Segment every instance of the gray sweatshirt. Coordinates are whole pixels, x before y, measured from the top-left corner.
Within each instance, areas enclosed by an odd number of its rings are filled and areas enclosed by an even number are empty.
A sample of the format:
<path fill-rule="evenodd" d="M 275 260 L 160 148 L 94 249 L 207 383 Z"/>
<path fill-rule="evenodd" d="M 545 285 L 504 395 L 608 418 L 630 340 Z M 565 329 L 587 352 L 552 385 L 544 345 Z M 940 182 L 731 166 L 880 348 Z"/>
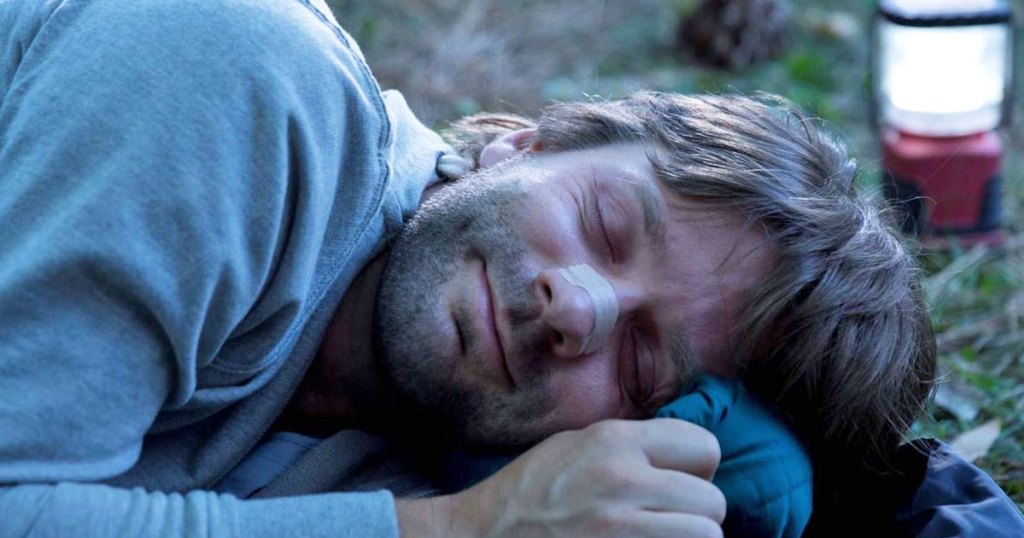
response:
<path fill-rule="evenodd" d="M 414 118 L 397 92 L 381 94 L 356 47 L 320 0 L 0 0 L 0 536 L 395 536 L 397 527 L 392 494 L 385 490 L 249 500 L 208 491 L 249 452 L 276 417 L 299 382 L 344 291 L 361 268 L 410 215 L 434 175 L 436 154 L 451 149 Z"/>

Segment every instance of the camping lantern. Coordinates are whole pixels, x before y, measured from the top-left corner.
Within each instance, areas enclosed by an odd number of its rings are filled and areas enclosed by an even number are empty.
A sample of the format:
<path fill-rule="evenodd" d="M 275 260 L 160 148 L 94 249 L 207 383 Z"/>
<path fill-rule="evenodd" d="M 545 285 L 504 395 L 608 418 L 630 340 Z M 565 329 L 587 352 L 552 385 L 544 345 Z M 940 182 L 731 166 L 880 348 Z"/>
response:
<path fill-rule="evenodd" d="M 952 236 L 964 243 L 1000 243 L 1003 239 L 1001 225 L 1000 169 L 1004 145 L 995 130 L 1009 119 L 1012 72 L 1012 11 L 1006 0 L 880 0 L 876 19 L 872 46 L 875 113 L 881 123 L 886 196 L 903 212 L 903 230 L 920 234 L 926 243 Z"/>

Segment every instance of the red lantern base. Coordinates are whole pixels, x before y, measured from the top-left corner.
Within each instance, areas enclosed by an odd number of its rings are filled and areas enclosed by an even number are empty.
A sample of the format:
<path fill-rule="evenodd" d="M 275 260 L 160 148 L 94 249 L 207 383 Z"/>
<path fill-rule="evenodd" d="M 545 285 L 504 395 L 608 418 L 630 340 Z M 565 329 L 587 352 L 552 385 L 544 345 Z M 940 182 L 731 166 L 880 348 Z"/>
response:
<path fill-rule="evenodd" d="M 884 187 L 886 196 L 901 212 L 902 226 L 905 232 L 918 234 L 925 245 L 943 247 L 954 241 L 962 245 L 985 244 L 1001 244 L 1006 237 L 1001 227 L 1001 180 L 1000 173 L 1003 145 L 998 135 L 991 131 L 972 135 L 952 137 L 928 137 L 906 133 L 887 127 L 883 134 L 883 164 L 885 171 Z"/>

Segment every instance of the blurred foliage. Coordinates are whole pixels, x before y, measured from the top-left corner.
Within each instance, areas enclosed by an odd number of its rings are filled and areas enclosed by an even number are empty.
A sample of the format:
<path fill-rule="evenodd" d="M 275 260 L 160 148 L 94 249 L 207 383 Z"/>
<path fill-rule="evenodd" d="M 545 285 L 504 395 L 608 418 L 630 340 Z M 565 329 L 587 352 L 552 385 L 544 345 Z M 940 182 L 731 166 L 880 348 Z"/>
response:
<path fill-rule="evenodd" d="M 792 40 L 786 53 L 779 60 L 732 73 L 696 65 L 674 44 L 675 24 L 699 5 L 697 0 L 636 0 L 622 3 L 605 0 L 430 0 L 413 4 L 394 0 L 328 0 L 343 25 L 357 38 L 382 86 L 401 89 L 421 119 L 440 128 L 460 116 L 486 109 L 534 115 L 546 101 L 579 99 L 593 95 L 614 98 L 640 88 L 682 92 L 765 91 L 782 94 L 830 123 L 846 139 L 862 166 L 862 182 L 875 187 L 880 176 L 878 141 L 870 117 L 868 43 L 873 1 L 793 0 Z M 926 289 L 939 342 L 944 380 L 948 386 L 966 386 L 965 396 L 979 411 L 971 420 L 961 420 L 935 405 L 930 418 L 914 426 L 914 433 L 949 440 L 959 433 L 997 417 L 1004 427 L 991 452 L 979 462 L 1020 504 L 1024 504 L 1024 212 L 1024 99 L 1014 104 L 1016 124 L 1006 131 L 1005 193 L 1004 204 L 1009 240 L 1002 248 L 952 248 L 946 252 L 923 252 Z M 1024 39 L 1018 39 L 1015 69 L 1024 68 Z M 1024 0 L 1013 0 L 1020 21 L 1024 16 Z"/>

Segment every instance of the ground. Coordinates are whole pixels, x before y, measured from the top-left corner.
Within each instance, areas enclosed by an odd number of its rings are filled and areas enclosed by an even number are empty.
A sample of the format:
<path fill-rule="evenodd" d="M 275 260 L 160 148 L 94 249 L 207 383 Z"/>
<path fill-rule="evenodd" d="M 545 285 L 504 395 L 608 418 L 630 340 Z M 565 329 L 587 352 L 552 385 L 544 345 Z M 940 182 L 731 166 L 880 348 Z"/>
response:
<path fill-rule="evenodd" d="M 863 170 L 861 181 L 869 188 L 876 188 L 880 174 L 878 137 L 871 121 L 868 68 L 869 21 L 874 4 L 867 0 L 792 0 L 791 45 L 780 59 L 735 73 L 700 67 L 674 47 L 674 29 L 681 16 L 693 11 L 697 0 L 467 0 L 435 0 L 412 3 L 395 0 L 328 0 L 342 24 L 356 37 L 383 87 L 401 89 L 422 119 L 438 128 L 462 115 L 488 109 L 532 115 L 546 102 L 598 96 L 612 98 L 640 88 L 683 92 L 768 91 L 783 94 L 830 123 L 849 143 Z M 1024 102 L 1016 102 L 1016 126 L 1001 131 L 1007 147 L 1003 204 L 1009 240 L 1000 248 L 954 246 L 946 252 L 922 251 L 926 290 L 940 346 L 943 386 L 928 419 L 916 424 L 913 433 L 948 440 L 992 420 L 999 420 L 1000 435 L 978 464 L 991 473 L 1018 505 L 1024 507 L 1024 176 Z M 1024 69 L 1024 40 L 1019 40 L 1015 66 Z M 1024 16 L 1024 0 L 1013 0 L 1018 15 Z"/>

